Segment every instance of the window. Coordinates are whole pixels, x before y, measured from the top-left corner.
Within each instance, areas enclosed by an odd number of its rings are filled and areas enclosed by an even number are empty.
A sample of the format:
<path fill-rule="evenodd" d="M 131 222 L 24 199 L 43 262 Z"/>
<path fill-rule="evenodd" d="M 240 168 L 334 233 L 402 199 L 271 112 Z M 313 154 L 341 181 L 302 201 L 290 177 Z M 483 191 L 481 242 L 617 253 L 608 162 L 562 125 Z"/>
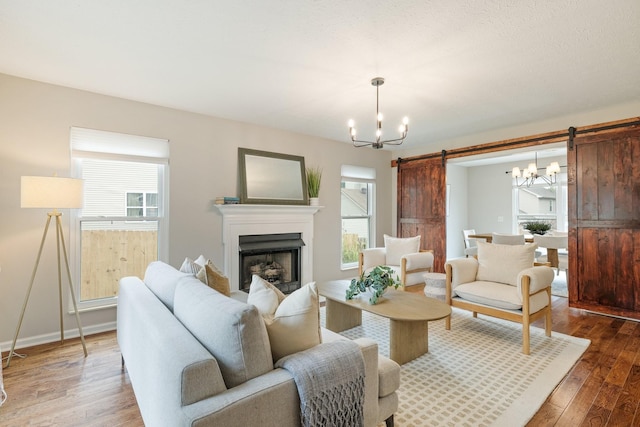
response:
<path fill-rule="evenodd" d="M 550 223 L 554 230 L 567 231 L 568 208 L 567 201 L 567 187 L 566 174 L 559 174 L 558 184 L 550 185 L 541 181 L 529 187 L 519 187 L 514 185 L 513 189 L 514 193 L 514 225 L 516 234 L 520 232 L 520 224 L 530 221 L 544 221 Z"/>
<path fill-rule="evenodd" d="M 125 215 L 133 217 L 157 217 L 158 215 L 157 193 L 135 192 L 126 192 L 126 206 Z"/>
<path fill-rule="evenodd" d="M 143 277 L 148 263 L 160 259 L 166 259 L 167 247 L 167 213 L 168 141 L 158 139 L 78 128 L 71 128 L 71 141 L 73 176 L 84 179 L 84 205 L 74 219 L 73 258 L 76 262 L 74 282 L 79 303 L 81 309 L 114 305 L 118 290 L 118 282 L 121 277 L 133 275 Z"/>
<path fill-rule="evenodd" d="M 375 169 L 344 165 L 342 169 L 341 192 L 341 219 L 342 223 L 341 258 L 341 268 L 345 269 L 357 267 L 359 251 L 370 247 L 370 242 L 375 241 L 374 235 L 375 177 Z"/>

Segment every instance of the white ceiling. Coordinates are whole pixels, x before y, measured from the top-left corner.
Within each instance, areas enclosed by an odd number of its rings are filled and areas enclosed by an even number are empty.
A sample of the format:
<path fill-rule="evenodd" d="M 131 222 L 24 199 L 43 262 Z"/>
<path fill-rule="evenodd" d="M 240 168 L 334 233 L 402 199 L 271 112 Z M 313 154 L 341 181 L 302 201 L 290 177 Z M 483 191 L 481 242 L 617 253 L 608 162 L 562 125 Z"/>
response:
<path fill-rule="evenodd" d="M 410 117 L 409 136 L 401 148 L 439 149 L 436 143 L 452 138 L 640 100 L 640 0 L 483 0 L 271 0 L 267 1 L 163 0 L 0 0 L 0 72 L 75 88 L 347 142 L 347 119 L 354 118 L 361 138 L 371 138 L 374 130 L 375 89 L 370 83 L 371 78 L 382 75 L 387 81 L 380 89 L 380 107 L 386 118 L 385 127 L 392 135 L 404 114 Z"/>

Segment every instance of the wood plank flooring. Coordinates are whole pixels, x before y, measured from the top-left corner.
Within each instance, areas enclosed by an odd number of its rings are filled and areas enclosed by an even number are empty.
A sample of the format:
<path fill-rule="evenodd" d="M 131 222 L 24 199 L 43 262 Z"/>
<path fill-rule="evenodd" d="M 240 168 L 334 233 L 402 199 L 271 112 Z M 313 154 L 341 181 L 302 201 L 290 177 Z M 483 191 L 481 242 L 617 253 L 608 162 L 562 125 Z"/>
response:
<path fill-rule="evenodd" d="M 23 349 L 18 352 L 28 355 L 25 359 L 13 358 L 9 368 L 4 369 L 4 383 L 10 399 L 0 408 L 0 426 L 143 426 L 142 421 L 128 376 L 122 367 L 115 331 L 86 337 L 89 355 L 84 359 L 79 339 L 67 340 L 64 344 L 54 343 Z M 640 323 L 633 321 L 603 316 L 568 308 L 566 298 L 553 297 L 553 331 L 591 339 L 592 343 L 581 359 L 545 402 L 527 426 L 640 426 Z M 422 292 L 421 287 L 410 287 L 411 291 Z"/>

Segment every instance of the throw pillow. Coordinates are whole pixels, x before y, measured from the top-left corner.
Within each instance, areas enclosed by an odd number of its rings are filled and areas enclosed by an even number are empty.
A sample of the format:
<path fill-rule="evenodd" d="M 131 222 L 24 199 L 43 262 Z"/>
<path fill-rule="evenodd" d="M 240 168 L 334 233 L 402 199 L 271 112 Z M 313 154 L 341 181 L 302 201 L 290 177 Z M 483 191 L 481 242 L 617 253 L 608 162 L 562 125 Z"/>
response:
<path fill-rule="evenodd" d="M 321 343 L 321 337 L 319 307 L 319 298 L 316 283 L 312 282 L 295 291 L 284 298 L 278 306 L 273 304 L 278 298 L 278 293 L 273 290 L 273 285 L 254 275 L 250 288 L 248 304 L 254 304 L 263 317 L 268 333 L 274 362 L 285 356 L 313 347 Z M 258 297 L 269 295 L 269 302 L 258 301 Z"/>
<path fill-rule="evenodd" d="M 489 281 L 503 283 L 517 286 L 517 276 L 521 271 L 534 265 L 535 250 L 538 244 L 512 245 L 505 245 L 478 241 L 478 267 L 477 280 Z"/>
<path fill-rule="evenodd" d="M 192 274 L 205 284 L 226 296 L 230 296 L 230 290 L 229 279 L 214 265 L 212 261 L 204 258 L 201 254 L 195 261 L 187 257 L 180 268 L 181 272 Z"/>
<path fill-rule="evenodd" d="M 209 259 L 200 272 L 195 276 L 210 287 L 221 293 L 226 296 L 230 296 L 230 287 L 229 280 Z"/>
<path fill-rule="evenodd" d="M 198 264 L 190 258 L 186 257 L 181 266 L 179 270 L 180 271 L 186 273 L 193 274 L 194 276 L 198 274 L 198 273 L 202 268 L 202 266 Z"/>
<path fill-rule="evenodd" d="M 254 305 L 263 316 L 272 316 L 276 311 L 281 302 L 287 297 L 276 287 L 259 276 L 257 275 L 253 275 L 249 290 L 247 301 L 248 304 Z"/>
<path fill-rule="evenodd" d="M 408 238 L 396 238 L 385 234 L 384 238 L 386 253 L 386 265 L 400 266 L 402 256 L 407 254 L 419 252 L 421 236 L 417 236 Z"/>

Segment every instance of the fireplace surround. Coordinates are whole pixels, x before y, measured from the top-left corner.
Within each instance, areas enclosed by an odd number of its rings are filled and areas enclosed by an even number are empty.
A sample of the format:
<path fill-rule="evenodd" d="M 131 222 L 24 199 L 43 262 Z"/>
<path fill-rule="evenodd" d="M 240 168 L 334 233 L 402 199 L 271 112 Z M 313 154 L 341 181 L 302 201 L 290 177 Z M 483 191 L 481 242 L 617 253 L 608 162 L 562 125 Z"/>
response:
<path fill-rule="evenodd" d="M 300 284 L 303 285 L 313 280 L 313 260 L 314 216 L 321 208 L 317 206 L 277 205 L 231 204 L 227 205 L 215 205 L 222 215 L 223 270 L 229 279 L 231 290 L 240 290 L 240 236 L 294 233 L 299 233 L 300 239 L 305 243 L 300 249 Z"/>

